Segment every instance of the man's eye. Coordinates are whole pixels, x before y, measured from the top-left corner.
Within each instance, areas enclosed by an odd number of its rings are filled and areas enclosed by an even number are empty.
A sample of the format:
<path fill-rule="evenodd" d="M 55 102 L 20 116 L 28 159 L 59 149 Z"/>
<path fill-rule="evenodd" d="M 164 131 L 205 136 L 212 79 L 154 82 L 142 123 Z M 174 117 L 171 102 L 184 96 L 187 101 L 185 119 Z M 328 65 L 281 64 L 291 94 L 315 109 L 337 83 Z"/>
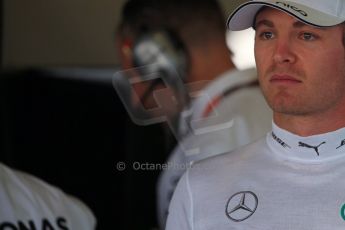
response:
<path fill-rule="evenodd" d="M 260 38 L 265 39 L 263 40 L 268 40 L 274 38 L 274 36 L 272 32 L 263 32 L 260 34 Z"/>
<path fill-rule="evenodd" d="M 316 36 L 314 34 L 306 32 L 305 32 L 301 34 L 300 37 L 302 39 L 308 41 L 312 41 L 316 39 Z"/>

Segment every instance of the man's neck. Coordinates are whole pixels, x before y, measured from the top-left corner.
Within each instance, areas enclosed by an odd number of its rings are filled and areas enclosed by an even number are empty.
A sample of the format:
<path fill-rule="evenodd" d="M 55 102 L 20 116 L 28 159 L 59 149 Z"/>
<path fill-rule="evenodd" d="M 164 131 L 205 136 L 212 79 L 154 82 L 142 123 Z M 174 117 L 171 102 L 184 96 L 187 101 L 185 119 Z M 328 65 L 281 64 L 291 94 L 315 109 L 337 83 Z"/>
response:
<path fill-rule="evenodd" d="M 274 121 L 279 127 L 299 136 L 305 136 L 303 137 L 314 135 L 321 134 L 334 131 L 339 129 L 345 127 L 345 108 L 344 111 L 331 112 L 315 115 L 288 115 L 275 112 L 273 116 Z"/>
<path fill-rule="evenodd" d="M 188 77 L 188 83 L 194 82 L 203 81 L 211 81 L 213 80 L 223 73 L 229 70 L 235 69 L 235 65 L 232 63 L 231 58 L 228 52 L 226 52 L 226 47 L 222 49 L 216 49 L 216 48 L 204 50 L 192 50 L 190 54 L 191 56 L 191 64 L 192 68 Z"/>

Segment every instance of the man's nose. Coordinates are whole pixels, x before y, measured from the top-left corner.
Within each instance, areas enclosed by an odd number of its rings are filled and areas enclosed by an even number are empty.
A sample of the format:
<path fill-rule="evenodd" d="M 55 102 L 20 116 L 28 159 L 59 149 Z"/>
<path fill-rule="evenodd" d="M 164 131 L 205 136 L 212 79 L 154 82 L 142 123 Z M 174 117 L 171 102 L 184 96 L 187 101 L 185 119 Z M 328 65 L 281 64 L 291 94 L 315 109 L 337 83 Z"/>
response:
<path fill-rule="evenodd" d="M 275 62 L 278 64 L 290 64 L 295 62 L 296 58 L 294 51 L 291 44 L 288 40 L 281 40 L 283 41 L 278 41 L 276 44 L 274 55 L 273 57 Z"/>

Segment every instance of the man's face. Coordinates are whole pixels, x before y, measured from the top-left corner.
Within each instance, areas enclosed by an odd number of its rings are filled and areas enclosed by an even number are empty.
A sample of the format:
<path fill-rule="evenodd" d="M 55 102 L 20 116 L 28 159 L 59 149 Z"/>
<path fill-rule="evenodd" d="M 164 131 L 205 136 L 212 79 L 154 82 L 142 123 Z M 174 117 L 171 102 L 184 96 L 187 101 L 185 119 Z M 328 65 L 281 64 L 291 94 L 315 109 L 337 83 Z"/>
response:
<path fill-rule="evenodd" d="M 299 21 L 295 18 L 281 11 L 270 8 L 266 8 L 259 13 L 256 18 L 255 55 L 260 84 L 266 99 L 276 115 L 308 116 L 320 114 L 324 114 L 329 115 L 333 112 L 339 111 L 339 107 L 345 108 L 345 54 L 342 40 L 344 30 L 343 26 L 338 26 L 326 28 L 318 28 L 307 25 Z"/>

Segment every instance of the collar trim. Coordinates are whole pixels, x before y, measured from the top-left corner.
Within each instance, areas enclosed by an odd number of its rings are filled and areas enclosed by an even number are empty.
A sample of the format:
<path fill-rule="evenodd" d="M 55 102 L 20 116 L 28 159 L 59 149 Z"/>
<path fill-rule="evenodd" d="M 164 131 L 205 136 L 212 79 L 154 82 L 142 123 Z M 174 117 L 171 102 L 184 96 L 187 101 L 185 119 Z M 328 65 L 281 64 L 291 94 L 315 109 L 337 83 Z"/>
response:
<path fill-rule="evenodd" d="M 267 135 L 267 141 L 268 145 L 272 148 L 274 153 L 281 155 L 286 158 L 302 161 L 320 163 L 325 161 L 337 159 L 341 158 L 345 158 L 345 127 L 332 132 L 316 135 L 305 137 L 303 137 L 296 135 L 278 127 L 277 125 L 273 123 L 272 132 Z"/>

